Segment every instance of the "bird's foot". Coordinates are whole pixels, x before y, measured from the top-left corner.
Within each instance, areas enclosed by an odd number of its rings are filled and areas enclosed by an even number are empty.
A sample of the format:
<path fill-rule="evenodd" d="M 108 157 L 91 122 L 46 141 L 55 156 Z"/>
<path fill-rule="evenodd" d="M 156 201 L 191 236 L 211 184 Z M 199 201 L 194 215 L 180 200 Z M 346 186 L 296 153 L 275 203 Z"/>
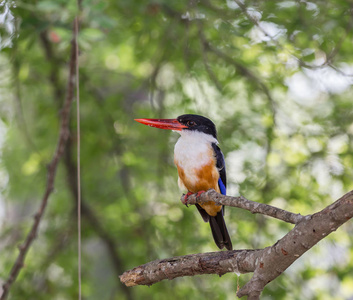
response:
<path fill-rule="evenodd" d="M 198 197 L 202 194 L 206 192 L 203 190 L 202 190 L 196 193 L 196 197 Z"/>
<path fill-rule="evenodd" d="M 181 200 L 182 203 L 188 207 L 187 201 L 189 196 L 195 194 L 196 198 L 200 196 L 202 193 L 206 193 L 204 192 L 206 191 L 202 190 L 196 193 L 189 192 L 186 194 L 184 196 L 183 200 Z"/>
<path fill-rule="evenodd" d="M 181 202 L 188 207 L 187 202 L 188 197 L 194 193 L 189 192 L 188 193 L 184 195 L 184 198 Z"/>

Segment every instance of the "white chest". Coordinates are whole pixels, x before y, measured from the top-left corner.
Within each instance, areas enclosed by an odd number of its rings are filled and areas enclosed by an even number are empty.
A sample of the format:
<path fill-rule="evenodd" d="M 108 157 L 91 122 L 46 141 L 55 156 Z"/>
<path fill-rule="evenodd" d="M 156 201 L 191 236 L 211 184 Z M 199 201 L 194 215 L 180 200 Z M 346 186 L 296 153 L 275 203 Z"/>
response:
<path fill-rule="evenodd" d="M 211 136 L 199 132 L 187 131 L 188 132 L 183 132 L 175 145 L 174 152 L 174 160 L 176 164 L 186 170 L 198 169 L 207 164 L 209 164 L 211 159 L 213 159 L 213 152 L 212 143 L 218 143 L 216 139 Z"/>

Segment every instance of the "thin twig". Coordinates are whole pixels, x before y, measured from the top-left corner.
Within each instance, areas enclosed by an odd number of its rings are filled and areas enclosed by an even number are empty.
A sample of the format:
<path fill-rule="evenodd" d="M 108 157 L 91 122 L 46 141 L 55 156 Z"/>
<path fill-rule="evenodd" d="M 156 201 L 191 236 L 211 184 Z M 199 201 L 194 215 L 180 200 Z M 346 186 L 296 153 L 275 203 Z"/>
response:
<path fill-rule="evenodd" d="M 77 127 L 76 125 L 77 133 L 77 217 L 78 247 L 78 299 L 81 300 L 82 298 L 82 287 L 81 280 L 82 276 L 81 272 L 82 266 L 81 261 L 81 177 L 80 156 L 80 152 L 81 148 L 80 143 L 80 103 L 79 80 L 79 63 L 78 58 L 79 54 L 78 37 L 79 24 L 78 15 L 75 18 L 75 24 L 74 28 L 75 36 L 75 54 L 76 66 L 75 70 L 76 78 L 76 113 Z M 78 4 L 79 7 L 79 1 Z"/>
<path fill-rule="evenodd" d="M 242 196 L 236 197 L 228 196 L 217 193 L 215 190 L 211 189 L 203 193 L 198 196 L 195 194 L 190 195 L 187 199 L 187 204 L 191 205 L 196 203 L 201 204 L 211 201 L 215 202 L 218 205 L 222 205 L 240 208 L 247 210 L 254 214 L 260 214 L 269 216 L 292 224 L 296 224 L 304 219 L 306 217 L 299 214 L 297 214 L 266 204 L 256 202 L 249 200 Z M 180 199 L 183 200 L 184 196 Z"/>
<path fill-rule="evenodd" d="M 46 187 L 40 206 L 34 218 L 34 222 L 30 231 L 27 236 L 25 241 L 19 248 L 19 254 L 11 270 L 8 278 L 3 286 L 3 291 L 0 300 L 5 300 L 13 283 L 16 279 L 23 266 L 26 255 L 37 234 L 40 222 L 44 213 L 49 197 L 53 190 L 58 163 L 64 152 L 69 135 L 69 121 L 71 104 L 73 99 L 74 89 L 75 65 L 76 61 L 75 56 L 75 39 L 73 38 L 71 45 L 71 53 L 66 98 L 61 113 L 61 125 L 56 149 L 52 160 L 48 166 L 47 179 Z"/>
<path fill-rule="evenodd" d="M 64 94 L 63 93 L 63 88 L 61 87 L 60 80 L 59 70 L 58 65 L 58 61 L 56 57 L 51 43 L 49 39 L 48 38 L 48 32 L 46 29 L 41 32 L 39 36 L 43 50 L 44 50 L 45 57 L 49 64 L 50 68 L 49 74 L 49 78 L 53 92 L 54 99 L 58 108 L 62 107 L 61 106 L 61 102 Z"/>

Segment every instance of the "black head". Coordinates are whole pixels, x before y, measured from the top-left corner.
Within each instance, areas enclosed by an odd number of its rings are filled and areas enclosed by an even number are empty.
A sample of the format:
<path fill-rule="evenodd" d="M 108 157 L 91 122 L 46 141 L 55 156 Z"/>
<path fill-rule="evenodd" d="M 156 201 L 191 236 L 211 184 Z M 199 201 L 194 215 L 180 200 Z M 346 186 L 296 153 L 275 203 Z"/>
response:
<path fill-rule="evenodd" d="M 215 125 L 211 120 L 205 117 L 198 115 L 190 114 L 187 114 L 177 117 L 178 122 L 179 122 L 183 125 L 187 126 L 187 128 L 182 129 L 184 130 L 188 130 L 197 131 L 212 135 L 213 137 L 217 139 L 217 133 Z"/>

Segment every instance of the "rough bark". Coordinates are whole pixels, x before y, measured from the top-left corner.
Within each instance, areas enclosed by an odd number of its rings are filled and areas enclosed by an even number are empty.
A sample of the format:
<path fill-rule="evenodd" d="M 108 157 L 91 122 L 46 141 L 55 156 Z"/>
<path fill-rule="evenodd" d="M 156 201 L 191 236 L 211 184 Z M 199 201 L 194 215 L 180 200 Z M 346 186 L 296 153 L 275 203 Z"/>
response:
<path fill-rule="evenodd" d="M 297 214 L 269 205 L 252 201 L 247 199 L 243 196 L 235 197 L 223 195 L 218 193 L 215 190 L 211 189 L 197 196 L 197 194 L 190 195 L 187 200 L 186 204 L 197 204 L 195 203 L 203 204 L 207 202 L 212 201 L 219 205 L 231 206 L 241 208 L 249 211 L 254 214 L 261 214 L 273 217 L 286 222 L 290 223 L 295 224 L 302 220 L 303 220 L 304 216 Z M 184 196 L 182 196 L 181 200 L 184 204 Z"/>
<path fill-rule="evenodd" d="M 170 280 L 178 277 L 199 275 L 204 274 L 213 274 L 222 275 L 229 272 L 244 273 L 253 272 L 256 267 L 255 261 L 263 251 L 261 250 L 230 250 L 232 251 L 214 252 L 187 255 L 160 260 L 156 260 L 135 268 L 124 273 L 120 276 L 120 280 L 127 286 L 144 285 L 150 285 L 168 278 Z"/>

